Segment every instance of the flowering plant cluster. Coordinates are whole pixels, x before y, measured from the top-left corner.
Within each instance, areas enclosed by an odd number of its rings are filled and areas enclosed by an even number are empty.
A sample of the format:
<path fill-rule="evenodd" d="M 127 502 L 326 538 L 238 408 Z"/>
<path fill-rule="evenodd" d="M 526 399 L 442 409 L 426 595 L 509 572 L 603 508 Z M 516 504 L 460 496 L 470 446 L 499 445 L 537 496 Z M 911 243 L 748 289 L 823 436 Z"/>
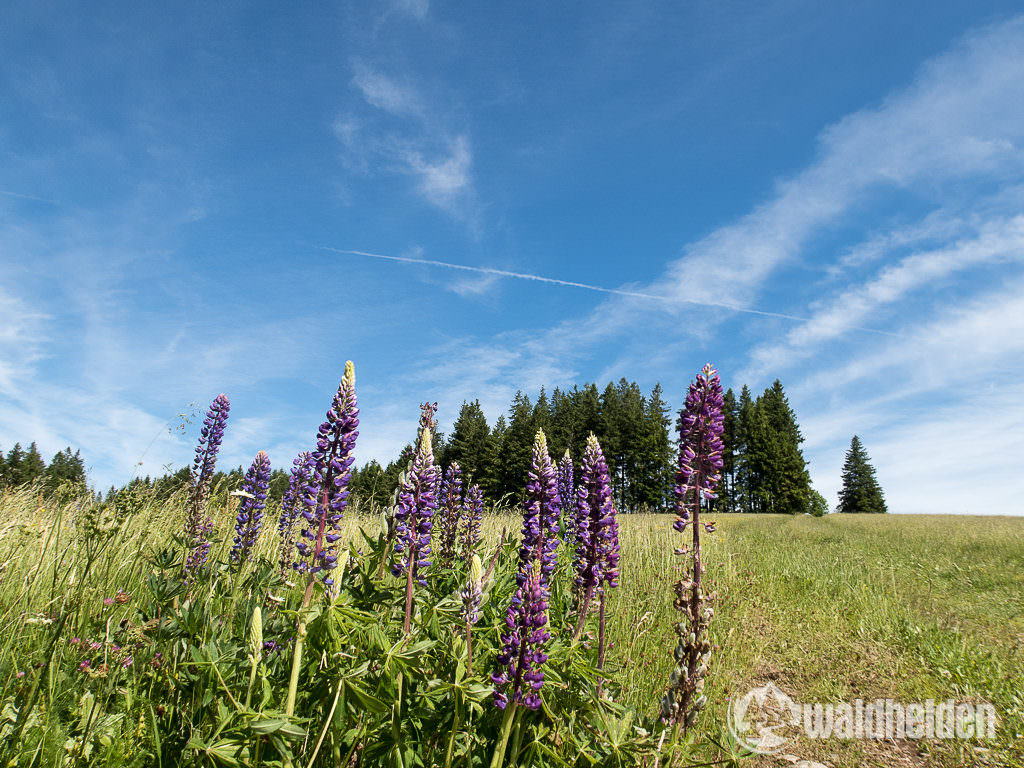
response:
<path fill-rule="evenodd" d="M 209 489 L 228 414 L 227 397 L 217 396 L 203 424 L 185 510 L 188 521 L 182 548 L 156 546 L 143 554 L 152 569 L 146 578 L 94 593 L 75 585 L 96 604 L 95 610 L 36 615 L 25 621 L 58 640 L 67 621 L 68 635 L 88 640 L 35 645 L 59 649 L 80 706 L 59 760 L 29 756 L 20 763 L 278 766 L 589 766 L 677 765 L 676 738 L 659 754 L 659 737 L 692 724 L 701 707 L 710 647 L 707 630 L 711 614 L 701 577 L 699 534 L 712 528 L 702 517 L 721 467 L 721 387 L 714 369 L 705 369 L 691 388 L 680 421 L 676 530 L 694 532 L 690 571 L 676 587 L 676 606 L 683 613 L 663 721 L 641 728 L 637 716 L 619 703 L 618 658 L 606 654 L 605 623 L 615 612 L 620 573 L 619 522 L 608 465 L 597 436 L 588 435 L 575 466 L 568 450 L 556 466 L 543 430 L 536 433 L 524 479 L 520 532 L 485 536 L 482 487 L 453 461 L 441 477 L 444 449 L 436 444 L 436 403 L 426 404 L 390 509 L 381 519 L 353 516 L 348 497 L 360 420 L 353 365 L 348 363 L 311 450 L 298 454 L 280 507 L 267 500 L 271 466 L 261 450 L 228 500 L 238 499 L 237 515 L 225 514 L 223 494 Z M 13 742 L 26 728 L 44 680 L 54 679 L 44 660 L 12 671 L 18 706 L 11 709 Z M 0 758 L 19 765 L 2 751 L 12 739 L 0 734 Z M 116 544 L 118 531 L 102 540 Z"/>
<path fill-rule="evenodd" d="M 692 547 L 681 546 L 675 551 L 682 556 L 689 554 L 688 571 L 675 585 L 675 608 L 684 615 L 676 625 L 678 641 L 673 654 L 676 665 L 671 674 L 668 691 L 662 701 L 662 718 L 676 726 L 691 727 L 706 704 L 704 677 L 710 665 L 711 645 L 707 632 L 714 610 L 707 603 L 713 600 L 714 595 L 704 595 L 702 577 L 706 569 L 701 559 L 700 538 L 701 529 L 710 534 L 716 528 L 713 522 L 700 522 L 702 502 L 714 498 L 714 490 L 720 480 L 722 467 L 723 391 L 717 370 L 708 363 L 689 388 L 685 405 L 678 418 L 679 452 L 675 491 L 677 518 L 672 527 L 682 534 L 689 528 L 692 532 Z"/>

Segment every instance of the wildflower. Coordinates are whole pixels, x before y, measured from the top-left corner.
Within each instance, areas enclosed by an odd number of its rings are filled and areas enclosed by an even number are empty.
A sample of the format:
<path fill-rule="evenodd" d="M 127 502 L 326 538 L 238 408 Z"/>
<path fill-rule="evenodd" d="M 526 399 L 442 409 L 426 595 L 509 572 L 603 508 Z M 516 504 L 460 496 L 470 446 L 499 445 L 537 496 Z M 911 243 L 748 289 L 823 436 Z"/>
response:
<path fill-rule="evenodd" d="M 463 550 L 468 554 L 472 553 L 480 540 L 480 536 L 483 510 L 483 502 L 482 493 L 479 485 L 475 484 L 470 487 L 466 497 L 466 511 L 462 542 Z"/>
<path fill-rule="evenodd" d="M 113 598 L 108 597 L 103 599 L 103 604 L 108 606 L 114 604 L 114 598 Z"/>
<path fill-rule="evenodd" d="M 543 431 L 539 431 L 534 443 L 532 462 L 528 477 L 526 502 L 524 506 L 522 536 L 516 580 L 517 588 L 506 614 L 506 631 L 502 636 L 502 651 L 498 657 L 499 671 L 490 676 L 495 686 L 494 701 L 497 707 L 503 709 L 511 702 L 536 710 L 540 705 L 540 693 L 545 675 L 539 668 L 549 658 L 543 648 L 551 635 L 546 628 L 549 593 L 548 578 L 554 567 L 557 547 L 558 517 L 560 506 L 556 479 Z"/>
<path fill-rule="evenodd" d="M 405 631 L 409 632 L 411 619 L 413 581 L 423 586 L 427 585 L 420 575 L 421 570 L 430 566 L 431 539 L 436 502 L 435 498 L 436 468 L 433 463 L 432 436 L 432 416 L 436 405 L 424 404 L 416 452 L 411 466 L 398 488 L 398 502 L 394 515 L 396 539 L 394 549 L 397 557 L 392 567 L 392 574 L 400 577 L 403 573 L 407 576 Z"/>
<path fill-rule="evenodd" d="M 618 582 L 619 542 L 615 507 L 612 498 L 608 468 L 597 438 L 592 432 L 588 438 L 582 461 L 579 491 L 577 501 L 578 511 L 576 516 L 578 527 L 576 534 L 577 548 L 575 560 L 580 608 L 575 637 L 582 633 L 591 600 L 596 590 L 600 592 L 599 668 L 603 663 L 604 637 L 604 592 L 606 587 L 616 587 Z"/>
<path fill-rule="evenodd" d="M 229 412 L 229 402 L 225 394 L 220 394 L 214 400 L 209 409 L 201 431 L 191 472 L 191 486 L 184 535 L 187 553 L 184 563 L 184 570 L 187 581 L 192 581 L 206 562 L 210 545 L 209 535 L 213 528 L 212 521 L 203 512 L 211 481 Z"/>
<path fill-rule="evenodd" d="M 454 557 L 458 531 L 466 510 L 465 498 L 462 492 L 462 483 L 461 470 L 458 463 L 453 462 L 445 474 L 438 500 L 438 508 L 434 524 L 437 531 L 435 538 L 439 557 L 447 563 Z"/>
<path fill-rule="evenodd" d="M 679 435 L 679 455 L 675 490 L 677 519 L 672 526 L 676 531 L 683 532 L 692 524 L 692 546 L 688 551 L 685 546 L 678 549 L 677 554 L 689 554 L 690 568 L 675 585 L 675 608 L 683 614 L 682 620 L 675 624 L 678 640 L 674 653 L 676 664 L 670 676 L 668 690 L 662 701 L 662 718 L 686 729 L 693 725 L 707 698 L 699 694 L 704 686 L 703 678 L 710 664 L 712 650 L 706 631 L 715 611 L 704 603 L 714 596 L 704 597 L 701 582 L 705 569 L 701 561 L 700 538 L 701 527 L 700 514 L 702 500 L 713 499 L 722 468 L 723 396 L 719 374 L 709 363 L 691 385 L 677 424 Z M 705 532 L 713 531 L 713 523 L 704 523 Z"/>
<path fill-rule="evenodd" d="M 461 616 L 464 622 L 470 625 L 475 624 L 479 618 L 479 610 L 482 599 L 482 564 L 479 556 L 474 554 L 471 561 L 469 578 L 459 593 L 462 604 Z"/>
<path fill-rule="evenodd" d="M 236 534 L 230 556 L 232 562 L 241 563 L 247 560 L 259 537 L 263 514 L 265 507 L 271 472 L 271 465 L 268 455 L 263 451 L 259 451 L 245 477 L 242 486 L 242 499 L 239 505 L 235 526 Z"/>
<path fill-rule="evenodd" d="M 575 524 L 576 509 L 574 503 L 575 496 L 574 483 L 574 465 L 568 448 L 557 467 L 557 479 L 559 496 L 561 503 L 562 530 L 564 539 L 567 544 L 572 545 L 576 533 Z"/>
<path fill-rule="evenodd" d="M 337 557 L 334 544 L 342 537 L 337 528 L 349 496 L 347 486 L 351 477 L 352 453 L 358 433 L 359 411 L 356 398 L 354 364 L 348 361 L 337 393 L 318 432 L 317 449 L 311 453 L 311 480 L 301 494 L 302 514 L 308 525 L 303 527 L 301 534 L 305 540 L 296 545 L 299 554 L 309 560 L 297 563 L 297 570 L 313 574 L 334 570 Z M 326 574 L 323 582 L 329 587 L 334 582 Z M 312 585 L 311 580 L 306 590 L 308 595 Z"/>
<path fill-rule="evenodd" d="M 299 513 L 300 497 L 306 487 L 310 482 L 313 463 L 310 452 L 302 452 L 294 459 L 288 488 L 285 493 L 282 500 L 278 529 L 280 539 L 279 558 L 279 567 L 283 575 L 294 566 L 293 557 L 295 545 L 295 536 L 294 523 Z"/>

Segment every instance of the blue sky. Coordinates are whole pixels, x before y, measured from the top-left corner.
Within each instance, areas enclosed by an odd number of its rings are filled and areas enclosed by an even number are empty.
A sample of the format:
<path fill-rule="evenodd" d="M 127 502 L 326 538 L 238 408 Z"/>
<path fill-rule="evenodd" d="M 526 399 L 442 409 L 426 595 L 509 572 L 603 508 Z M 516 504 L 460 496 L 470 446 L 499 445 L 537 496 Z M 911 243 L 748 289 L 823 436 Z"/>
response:
<path fill-rule="evenodd" d="M 175 429 L 180 415 L 226 391 L 233 405 L 222 460 L 236 466 L 265 448 L 279 467 L 309 444 L 348 359 L 355 360 L 362 419 L 358 459 L 388 459 L 413 436 L 419 401 L 438 400 L 445 429 L 464 399 L 479 397 L 492 422 L 516 392 L 626 376 L 647 389 L 660 380 L 675 408 L 699 365 L 714 360 L 728 385 L 762 389 L 780 377 L 801 420 L 814 483 L 834 504 L 843 454 L 857 432 L 873 458 L 893 512 L 1021 513 L 1024 484 L 1024 21 L 1008 2 L 904 3 L 462 3 L 385 0 L 359 4 L 91 4 L 7 3 L 0 28 L 0 447 L 35 439 L 48 456 L 68 444 L 82 449 L 98 487 L 188 463 L 197 426 Z M 442 262 L 590 285 L 611 292 L 428 264 Z"/>

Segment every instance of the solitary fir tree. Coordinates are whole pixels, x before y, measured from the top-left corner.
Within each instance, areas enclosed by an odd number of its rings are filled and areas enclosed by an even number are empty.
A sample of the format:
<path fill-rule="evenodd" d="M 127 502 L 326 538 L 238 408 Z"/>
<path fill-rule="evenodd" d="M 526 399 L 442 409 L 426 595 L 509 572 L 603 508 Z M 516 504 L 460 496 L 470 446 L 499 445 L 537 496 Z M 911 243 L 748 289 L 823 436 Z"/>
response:
<path fill-rule="evenodd" d="M 887 509 L 882 490 L 875 476 L 875 470 L 857 435 L 852 438 L 850 448 L 846 454 L 842 475 L 843 486 L 840 490 L 838 512 L 843 513 L 886 513 Z"/>

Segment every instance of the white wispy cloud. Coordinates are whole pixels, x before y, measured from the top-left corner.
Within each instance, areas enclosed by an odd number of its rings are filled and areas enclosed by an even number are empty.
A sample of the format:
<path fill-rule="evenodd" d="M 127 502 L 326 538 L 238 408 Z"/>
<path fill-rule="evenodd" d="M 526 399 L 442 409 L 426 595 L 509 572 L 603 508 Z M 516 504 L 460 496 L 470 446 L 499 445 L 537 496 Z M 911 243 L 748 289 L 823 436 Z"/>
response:
<path fill-rule="evenodd" d="M 357 61 L 354 66 L 355 72 L 352 83 L 360 92 L 364 100 L 370 105 L 396 116 L 411 115 L 422 116 L 424 106 L 417 92 L 410 85 L 399 83 L 394 79 Z"/>
<path fill-rule="evenodd" d="M 850 327 L 871 320 L 890 316 L 888 310 L 919 291 L 937 288 L 944 281 L 959 273 L 974 270 L 986 265 L 1013 262 L 1024 267 L 1024 216 L 985 222 L 974 237 L 955 240 L 944 247 L 912 254 L 884 267 L 872 278 L 866 282 L 849 288 L 816 312 L 808 322 L 790 330 L 782 341 L 758 346 L 752 350 L 750 376 L 759 377 L 770 371 L 777 372 L 813 354 L 819 346 L 843 336 Z M 903 243 L 915 239 L 918 229 L 905 238 L 897 234 L 887 240 L 891 243 Z"/>
<path fill-rule="evenodd" d="M 357 61 L 352 65 L 355 72 L 352 83 L 371 112 L 361 115 L 350 111 L 337 117 L 333 123 L 333 131 L 343 148 L 343 158 L 348 167 L 368 175 L 404 175 L 414 179 L 414 189 L 424 200 L 475 228 L 479 226 L 479 210 L 473 180 L 473 153 L 470 139 L 466 131 L 452 128 L 443 116 L 447 111 L 430 104 L 411 81 L 390 76 L 362 61 Z"/>

